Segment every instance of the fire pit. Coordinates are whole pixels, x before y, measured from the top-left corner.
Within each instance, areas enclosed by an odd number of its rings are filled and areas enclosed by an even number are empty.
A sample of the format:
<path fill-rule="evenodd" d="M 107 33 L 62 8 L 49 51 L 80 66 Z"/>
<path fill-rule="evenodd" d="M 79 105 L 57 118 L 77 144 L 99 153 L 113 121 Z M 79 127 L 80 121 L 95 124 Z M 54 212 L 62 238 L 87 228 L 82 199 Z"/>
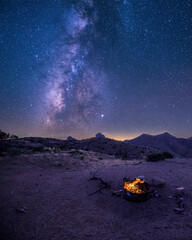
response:
<path fill-rule="evenodd" d="M 139 178 L 135 178 L 137 179 L 125 181 L 123 185 L 124 189 L 124 198 L 130 201 L 139 202 L 145 201 L 149 199 L 151 196 L 151 186 L 143 180 Z"/>

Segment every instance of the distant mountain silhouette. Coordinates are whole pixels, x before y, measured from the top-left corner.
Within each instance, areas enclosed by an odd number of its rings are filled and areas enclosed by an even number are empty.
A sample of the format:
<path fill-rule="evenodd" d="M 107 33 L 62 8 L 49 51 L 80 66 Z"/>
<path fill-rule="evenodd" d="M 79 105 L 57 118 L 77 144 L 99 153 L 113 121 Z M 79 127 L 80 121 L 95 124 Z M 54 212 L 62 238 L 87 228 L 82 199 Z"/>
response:
<path fill-rule="evenodd" d="M 47 148 L 68 149 L 84 150 L 98 152 L 115 156 L 119 158 L 128 159 L 141 159 L 148 155 L 152 153 L 156 153 L 162 151 L 166 151 L 172 153 L 175 157 L 192 158 L 192 137 L 187 139 L 183 138 L 178 138 L 172 135 L 167 132 L 155 136 L 147 134 L 143 134 L 132 140 L 119 141 L 112 139 L 107 138 L 99 132 L 96 137 L 91 138 L 82 140 L 77 140 L 70 136 L 65 140 L 49 138 L 30 137 L 26 138 L 20 138 L 16 140 L 17 136 L 11 135 L 0 131 L 0 137 L 1 141 L 0 152 L 7 152 L 11 150 L 19 149 L 21 153 L 25 153 L 29 151 L 46 151 Z"/>
<path fill-rule="evenodd" d="M 85 139 L 75 143 L 73 147 L 72 148 L 80 149 L 85 150 L 103 153 L 116 156 L 117 157 L 128 159 L 140 159 L 149 154 L 153 153 L 158 152 L 158 151 L 148 147 L 138 146 L 123 142 L 112 139 L 100 137 L 95 137 L 93 138 Z"/>
<path fill-rule="evenodd" d="M 153 136 L 154 135 L 144 134 L 143 134 L 134 139 L 130 140 L 125 140 L 126 143 L 129 143 L 141 146 L 151 147 L 152 148 L 157 149 L 161 151 L 167 151 L 171 153 L 175 156 L 187 158 L 192 158 L 192 138 L 187 139 L 183 138 L 178 138 L 174 136 L 173 136 L 167 132 L 165 132 L 165 133 Z"/>

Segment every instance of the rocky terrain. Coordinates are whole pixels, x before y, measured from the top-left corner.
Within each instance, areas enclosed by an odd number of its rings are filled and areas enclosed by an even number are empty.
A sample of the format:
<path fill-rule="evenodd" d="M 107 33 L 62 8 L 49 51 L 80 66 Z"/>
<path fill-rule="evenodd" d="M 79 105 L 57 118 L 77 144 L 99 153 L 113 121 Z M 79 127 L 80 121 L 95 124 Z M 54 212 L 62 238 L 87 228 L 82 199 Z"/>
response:
<path fill-rule="evenodd" d="M 46 138 L 36 138 L 6 139 L 0 140 L 0 181 L 1 185 L 0 192 L 0 240 L 71 240 L 75 239 L 88 240 L 113 240 L 117 239 L 126 240 L 167 240 L 186 240 L 191 239 L 192 233 L 192 184 L 191 180 L 192 159 L 177 158 L 154 162 L 146 162 L 146 155 L 153 153 L 159 153 L 159 151 L 152 148 L 114 140 L 98 135 L 94 138 L 79 140 L 70 137 L 66 140 Z M 129 177 L 133 178 L 144 175 L 144 180 L 152 186 L 151 199 L 139 203 L 127 201 L 123 196 L 123 179 Z"/>
<path fill-rule="evenodd" d="M 0 155 L 4 156 L 7 155 L 12 155 L 26 154 L 38 152 L 47 152 L 51 151 L 58 152 L 62 150 L 72 149 L 79 150 L 92 151 L 106 154 L 120 158 L 127 159 L 142 159 L 149 154 L 154 153 L 160 151 L 150 148 L 151 147 L 138 146 L 128 143 L 107 138 L 103 138 L 95 137 L 96 138 L 91 138 L 83 140 L 78 140 L 69 138 L 68 140 L 64 140 L 49 138 L 24 138 L 14 139 L 0 140 Z"/>
<path fill-rule="evenodd" d="M 166 132 L 166 133 L 161 134 L 153 136 L 154 135 L 144 134 L 143 134 L 136 138 L 131 140 L 126 140 L 123 142 L 134 144 L 136 145 L 149 147 L 160 150 L 161 151 L 167 151 L 173 154 L 174 156 L 186 158 L 192 158 L 192 138 L 184 139 L 186 138 L 179 138 L 175 137 L 170 134 Z"/>
<path fill-rule="evenodd" d="M 181 158 L 192 158 L 192 138 L 184 139 L 186 138 L 178 138 L 166 132 L 162 134 L 156 135 L 143 134 L 136 138 L 131 140 L 118 141 L 113 139 L 107 138 L 102 134 L 98 133 L 95 137 L 81 140 L 78 140 L 70 136 L 65 140 L 50 138 L 33 137 L 19 138 L 16 136 L 4 133 L 5 132 L 0 131 L 0 155 L 11 155 L 23 153 L 30 153 L 48 151 L 59 151 L 61 150 L 72 149 L 90 151 L 98 152 L 114 156 L 118 158 L 127 159 L 141 159 L 146 158 L 147 155 L 164 151 L 166 151 L 173 154 L 173 156 Z"/>
<path fill-rule="evenodd" d="M 26 153 L 18 155 L 0 157 L 0 180 L 1 184 L 0 193 L 0 240 L 30 240 L 34 239 L 39 240 L 71 240 L 75 239 L 88 240 L 113 240 L 117 239 L 126 240 L 156 240 L 186 240 L 191 239 L 192 233 L 192 184 L 189 180 L 191 176 L 192 163 L 191 159 L 174 159 L 156 162 L 146 162 L 143 160 L 122 160 L 106 154 L 96 152 L 81 150 L 61 150 L 59 151 L 48 151 L 42 152 Z M 147 183 L 154 184 L 154 178 L 156 182 L 153 186 L 154 196 L 145 202 L 138 203 L 126 201 L 119 190 L 123 191 L 123 177 L 135 177 L 143 175 Z M 185 187 L 182 195 L 178 196 L 175 189 L 179 187 Z M 102 180 L 109 185 L 102 188 Z"/>

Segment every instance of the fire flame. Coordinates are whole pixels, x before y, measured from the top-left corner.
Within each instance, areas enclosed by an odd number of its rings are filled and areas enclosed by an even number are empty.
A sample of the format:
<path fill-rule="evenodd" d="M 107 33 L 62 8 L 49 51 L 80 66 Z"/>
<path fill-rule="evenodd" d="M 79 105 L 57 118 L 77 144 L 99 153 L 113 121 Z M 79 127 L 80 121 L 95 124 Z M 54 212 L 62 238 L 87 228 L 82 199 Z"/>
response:
<path fill-rule="evenodd" d="M 125 182 L 123 186 L 126 191 L 136 194 L 142 194 L 147 192 L 148 190 L 145 185 L 144 182 L 145 181 L 138 178 L 134 179 L 136 180 Z"/>

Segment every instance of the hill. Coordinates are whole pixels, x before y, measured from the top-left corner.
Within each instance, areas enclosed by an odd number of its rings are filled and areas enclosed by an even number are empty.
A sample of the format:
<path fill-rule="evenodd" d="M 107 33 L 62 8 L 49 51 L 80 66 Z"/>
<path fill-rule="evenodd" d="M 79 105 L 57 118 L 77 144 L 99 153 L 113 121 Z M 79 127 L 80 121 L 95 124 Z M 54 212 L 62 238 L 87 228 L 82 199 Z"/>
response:
<path fill-rule="evenodd" d="M 5 140 L 1 140 L 0 155 L 18 154 L 28 154 L 36 152 L 55 151 L 65 150 L 70 149 L 90 151 L 97 152 L 114 156 L 119 158 L 128 159 L 142 159 L 149 154 L 154 153 L 159 151 L 149 147 L 141 146 L 137 146 L 133 144 L 128 143 L 107 138 L 100 138 L 96 137 L 82 140 L 78 140 L 74 139 L 65 140 L 49 138 L 30 137 L 28 138 L 13 139 Z"/>
<path fill-rule="evenodd" d="M 171 153 L 175 156 L 187 158 L 191 158 L 192 156 L 192 139 L 178 138 L 166 132 L 165 133 L 153 136 L 154 135 L 144 134 L 143 134 L 136 138 L 131 140 L 125 140 L 126 143 L 136 144 L 134 145 L 149 147 L 160 150 L 161 151 L 167 151 Z"/>

